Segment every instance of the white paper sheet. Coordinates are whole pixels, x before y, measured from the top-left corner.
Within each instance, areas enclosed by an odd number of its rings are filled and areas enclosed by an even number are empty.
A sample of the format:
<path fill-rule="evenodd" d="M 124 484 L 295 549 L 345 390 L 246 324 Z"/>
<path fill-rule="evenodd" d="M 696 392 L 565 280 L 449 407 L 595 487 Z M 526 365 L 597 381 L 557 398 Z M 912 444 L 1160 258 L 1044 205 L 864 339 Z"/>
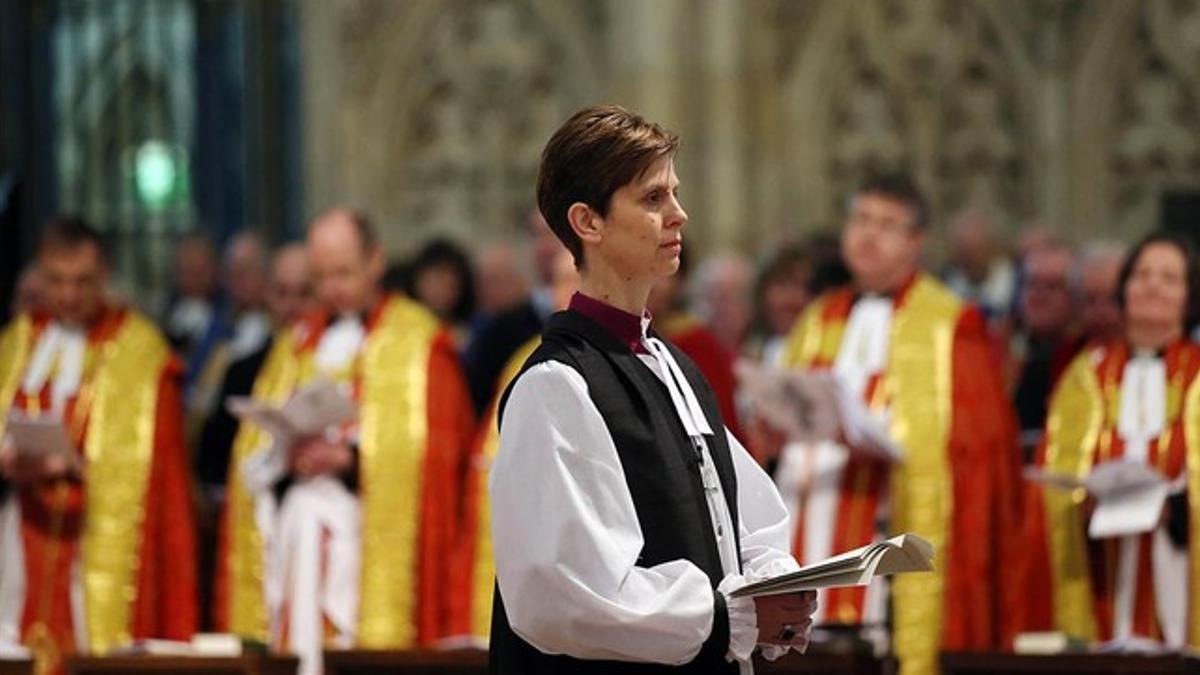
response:
<path fill-rule="evenodd" d="M 228 410 L 236 416 L 254 423 L 273 437 L 277 445 L 288 448 L 296 438 L 322 434 L 327 429 L 353 420 L 357 413 L 354 403 L 344 388 L 326 379 L 317 379 L 308 385 L 297 390 L 283 406 L 276 406 L 246 397 L 230 397 L 227 401 Z"/>
<path fill-rule="evenodd" d="M 47 457 L 62 454 L 74 457 L 76 451 L 61 421 L 55 417 L 45 416 L 31 418 L 15 411 L 9 417 L 5 428 L 18 454 L 33 457 Z"/>
<path fill-rule="evenodd" d="M 737 369 L 739 383 L 749 399 L 754 410 L 767 424 L 784 433 L 793 441 L 812 444 L 823 441 L 845 441 L 851 452 L 891 463 L 902 461 L 903 448 L 889 435 L 886 424 L 833 372 L 766 368 L 747 362 L 739 362 Z"/>

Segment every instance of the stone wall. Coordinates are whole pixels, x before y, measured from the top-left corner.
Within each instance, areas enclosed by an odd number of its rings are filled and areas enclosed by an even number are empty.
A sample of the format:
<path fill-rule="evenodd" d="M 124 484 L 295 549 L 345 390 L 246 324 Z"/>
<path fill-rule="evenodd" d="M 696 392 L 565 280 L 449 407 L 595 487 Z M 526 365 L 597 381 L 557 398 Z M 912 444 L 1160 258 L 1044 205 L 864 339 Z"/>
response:
<path fill-rule="evenodd" d="M 1043 223 L 1071 239 L 1133 237 L 1155 224 L 1163 190 L 1200 190 L 1200 0 L 351 0 L 304 0 L 302 7 L 308 212 L 344 201 L 366 208 L 383 224 L 388 248 L 405 252 L 431 233 L 445 233 L 472 244 L 514 233 L 533 200 L 533 181 L 541 147 L 558 123 L 580 106 L 596 102 L 619 102 L 679 131 L 685 141 L 678 162 L 693 235 L 708 249 L 734 246 L 750 253 L 779 238 L 837 224 L 846 192 L 866 171 L 899 168 L 915 173 L 931 196 L 939 229 L 964 208 L 984 211 L 1009 233 L 1028 223 Z"/>

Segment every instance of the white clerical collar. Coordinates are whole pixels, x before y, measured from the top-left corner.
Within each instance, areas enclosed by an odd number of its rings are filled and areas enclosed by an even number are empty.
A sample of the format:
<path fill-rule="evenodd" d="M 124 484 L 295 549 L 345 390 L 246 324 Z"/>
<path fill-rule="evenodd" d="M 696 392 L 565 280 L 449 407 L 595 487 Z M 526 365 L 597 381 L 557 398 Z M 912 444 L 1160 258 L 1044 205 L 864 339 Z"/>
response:
<path fill-rule="evenodd" d="M 211 302 L 207 298 L 185 297 L 177 301 L 167 320 L 167 325 L 169 332 L 175 335 L 184 335 L 191 339 L 200 339 L 208 329 L 213 319 L 214 310 Z"/>
<path fill-rule="evenodd" d="M 53 375 L 51 394 L 51 410 L 61 414 L 66 401 L 78 391 L 81 385 L 87 342 L 87 332 L 81 327 L 69 327 L 57 321 L 51 321 L 43 331 L 34 350 L 22 382 L 22 391 L 28 397 L 39 396 L 49 377 Z"/>
<path fill-rule="evenodd" d="M 1145 461 L 1148 455 L 1148 446 L 1151 441 L 1161 435 L 1166 423 L 1166 400 L 1167 380 L 1166 367 L 1162 358 L 1152 350 L 1137 353 L 1126 362 L 1122 376 L 1118 422 L 1118 432 L 1125 442 L 1127 459 L 1134 461 Z"/>
<path fill-rule="evenodd" d="M 361 317 L 356 314 L 344 314 L 324 330 L 317 346 L 314 361 L 318 371 L 329 373 L 343 369 L 349 365 L 360 349 L 365 339 L 365 328 Z"/>
<path fill-rule="evenodd" d="M 231 337 L 229 341 L 230 356 L 234 359 L 240 359 L 260 349 L 269 337 L 271 332 L 270 321 L 266 314 L 260 311 L 249 311 L 241 314 L 234 323 Z"/>

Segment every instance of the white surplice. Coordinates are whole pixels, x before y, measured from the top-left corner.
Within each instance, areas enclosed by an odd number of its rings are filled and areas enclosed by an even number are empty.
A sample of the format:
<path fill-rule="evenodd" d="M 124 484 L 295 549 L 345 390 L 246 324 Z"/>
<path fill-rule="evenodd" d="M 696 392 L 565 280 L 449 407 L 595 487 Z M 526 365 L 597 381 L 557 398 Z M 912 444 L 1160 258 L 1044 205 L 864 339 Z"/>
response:
<path fill-rule="evenodd" d="M 804 504 L 803 564 L 810 564 L 842 552 L 832 550 L 841 489 L 850 453 L 846 447 L 834 441 L 821 441 L 813 443 L 792 442 L 785 445 L 776 472 L 776 482 L 794 519 L 800 516 L 800 504 Z M 832 370 L 852 393 L 860 398 L 864 397 L 871 378 L 883 372 L 887 367 L 894 302 L 890 297 L 863 296 L 855 302 L 848 317 Z M 864 601 L 863 624 L 879 624 L 885 619 L 887 592 L 886 579 L 876 579 L 869 584 Z M 813 619 L 818 625 L 829 618 L 825 601 L 827 591 L 823 589 L 818 592 L 818 608 Z"/>
<path fill-rule="evenodd" d="M 1167 375 L 1164 361 L 1156 354 L 1135 354 L 1126 363 L 1122 376 L 1117 430 L 1125 444 L 1124 461 L 1148 462 L 1150 442 L 1161 436 L 1167 423 L 1166 412 Z M 1159 624 L 1166 645 L 1173 648 L 1183 648 L 1187 623 L 1187 595 L 1179 590 L 1187 588 L 1187 550 L 1180 551 L 1171 543 L 1165 524 L 1152 531 L 1151 557 L 1153 589 Z M 1113 639 L 1119 641 L 1133 638 L 1133 616 L 1137 590 L 1140 534 L 1120 538 L 1113 606 Z M 1166 453 L 1168 448 L 1160 448 L 1160 452 Z"/>
<path fill-rule="evenodd" d="M 576 658 L 683 664 L 695 658 L 711 631 L 714 618 L 714 599 L 708 576 L 692 562 L 681 559 L 646 568 L 636 565 L 644 540 L 618 452 L 582 375 L 566 364 L 550 361 L 529 368 L 514 384 L 503 414 L 500 447 L 489 479 L 497 576 L 511 628 L 523 639 L 544 653 L 569 655 Z M 772 482 L 733 435 L 723 428 L 731 451 L 738 487 L 739 551 L 723 490 L 714 470 L 705 435 L 713 433 L 677 363 L 659 341 L 645 338 L 643 321 L 643 342 L 650 353 L 639 357 L 666 385 L 676 412 L 703 459 L 703 474 L 712 525 L 726 576 L 717 590 L 725 595 L 746 582 L 798 568 L 790 553 L 790 524 L 787 512 Z M 749 659 L 758 638 L 753 600 L 726 597 L 730 630 L 729 659 L 739 661 L 742 673 L 753 672 Z M 778 656 L 786 650 L 764 649 L 768 656 Z"/>

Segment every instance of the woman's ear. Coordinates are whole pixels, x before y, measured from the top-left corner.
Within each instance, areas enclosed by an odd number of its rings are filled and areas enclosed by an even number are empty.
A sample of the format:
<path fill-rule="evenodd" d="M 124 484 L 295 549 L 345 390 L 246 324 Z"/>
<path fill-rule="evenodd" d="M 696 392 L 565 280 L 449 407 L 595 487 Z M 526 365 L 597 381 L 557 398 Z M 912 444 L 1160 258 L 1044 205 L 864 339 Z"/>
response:
<path fill-rule="evenodd" d="M 604 223 L 602 218 L 592 209 L 587 205 L 581 202 L 575 202 L 568 210 L 567 215 L 568 221 L 572 229 L 581 241 L 594 244 L 600 241 Z"/>

